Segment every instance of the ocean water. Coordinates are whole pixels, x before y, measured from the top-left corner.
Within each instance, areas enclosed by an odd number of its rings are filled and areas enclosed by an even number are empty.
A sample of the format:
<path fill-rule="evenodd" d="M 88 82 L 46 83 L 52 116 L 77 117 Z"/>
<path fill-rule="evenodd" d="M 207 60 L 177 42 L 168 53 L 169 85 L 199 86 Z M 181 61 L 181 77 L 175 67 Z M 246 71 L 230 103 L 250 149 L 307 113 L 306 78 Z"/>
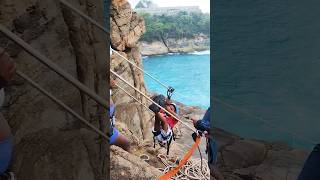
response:
<path fill-rule="evenodd" d="M 213 56 L 212 81 L 213 95 L 252 114 L 256 115 L 260 118 L 254 118 L 226 107 L 218 103 L 213 104 L 215 125 L 224 129 L 245 137 L 251 138 L 285 142 L 295 147 L 310 149 L 314 143 L 320 142 L 320 36 L 319 9 L 320 1 L 304 1 L 250 0 L 238 1 L 232 0 L 230 1 L 217 1 L 213 4 L 215 19 L 213 26 L 212 50 Z"/>
<path fill-rule="evenodd" d="M 198 106 L 204 109 L 208 108 L 210 104 L 210 51 L 203 51 L 189 54 L 174 54 L 162 55 L 143 57 L 143 62 L 144 70 L 158 79 L 165 84 L 174 88 L 176 90 L 173 94 L 172 99 L 185 104 L 193 106 Z M 160 93 L 166 95 L 166 89 L 146 75 L 145 76 L 145 81 L 148 91 Z"/>

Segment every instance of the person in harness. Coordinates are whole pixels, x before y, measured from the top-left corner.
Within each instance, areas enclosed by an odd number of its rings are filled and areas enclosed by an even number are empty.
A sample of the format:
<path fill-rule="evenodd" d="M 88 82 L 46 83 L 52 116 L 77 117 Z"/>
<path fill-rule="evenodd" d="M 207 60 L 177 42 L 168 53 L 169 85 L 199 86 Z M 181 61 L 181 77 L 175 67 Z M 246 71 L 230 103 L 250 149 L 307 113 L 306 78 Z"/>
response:
<path fill-rule="evenodd" d="M 0 112 L 0 179 L 3 180 L 13 180 L 14 176 L 12 172 L 8 172 L 8 168 L 11 162 L 12 153 L 13 149 L 13 136 L 11 132 L 11 128 L 6 120 Z M 8 54 L 6 53 L 4 49 L 0 48 L 0 109 L 2 106 L 5 98 L 4 89 L 4 88 L 7 84 L 12 78 L 15 73 L 15 65 Z"/>
<path fill-rule="evenodd" d="M 110 119 L 110 133 L 112 134 L 109 134 L 110 139 L 109 141 L 110 145 L 115 145 L 122 148 L 123 149 L 128 152 L 130 152 L 130 143 L 127 138 L 123 135 L 116 129 L 114 125 L 115 123 L 115 106 L 111 98 L 110 99 L 110 111 L 109 109 L 110 115 L 109 113 Z M 116 82 L 115 80 L 111 78 L 110 80 L 110 98 L 112 94 L 112 90 L 111 89 L 113 89 L 117 86 L 115 86 Z"/>
<path fill-rule="evenodd" d="M 169 154 L 169 150 L 171 142 L 174 138 L 173 127 L 177 124 L 178 120 L 175 117 L 178 117 L 179 110 L 177 105 L 162 95 L 158 95 L 153 98 L 153 101 L 157 103 L 159 105 L 164 108 L 173 115 L 176 116 L 174 117 L 173 117 L 155 104 L 151 104 L 148 109 L 152 110 L 155 114 L 155 119 L 154 126 L 152 132 L 154 136 L 154 148 L 155 146 L 155 142 L 158 141 L 160 146 L 165 147 L 166 144 L 167 146 L 167 154 Z"/>
<path fill-rule="evenodd" d="M 198 120 L 192 119 L 194 126 L 201 134 L 206 136 L 207 140 L 207 148 L 206 152 L 208 153 L 208 164 L 210 169 L 210 173 L 214 178 L 218 180 L 222 180 L 224 178 L 223 177 L 219 172 L 217 166 L 217 145 L 214 139 L 210 137 L 209 138 L 211 126 L 210 125 L 210 118 L 211 108 L 209 107 L 206 112 L 202 120 Z"/>

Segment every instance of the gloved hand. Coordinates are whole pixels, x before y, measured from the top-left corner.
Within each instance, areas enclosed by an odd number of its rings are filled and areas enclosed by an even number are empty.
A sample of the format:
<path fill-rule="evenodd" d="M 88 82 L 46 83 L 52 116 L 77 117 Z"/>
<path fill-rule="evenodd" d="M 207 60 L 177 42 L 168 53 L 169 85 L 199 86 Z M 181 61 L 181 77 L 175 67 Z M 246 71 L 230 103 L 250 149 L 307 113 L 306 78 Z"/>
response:
<path fill-rule="evenodd" d="M 197 131 L 197 134 L 195 131 L 192 135 L 192 137 L 195 142 L 198 136 L 202 136 L 202 132 L 201 131 Z"/>
<path fill-rule="evenodd" d="M 154 97 L 153 100 L 153 101 L 162 107 L 165 108 L 166 104 L 166 97 L 162 95 L 158 95 Z M 161 110 L 160 109 L 157 105 L 153 103 L 153 104 L 150 105 L 149 108 L 151 110 L 155 113 L 157 113 Z"/>

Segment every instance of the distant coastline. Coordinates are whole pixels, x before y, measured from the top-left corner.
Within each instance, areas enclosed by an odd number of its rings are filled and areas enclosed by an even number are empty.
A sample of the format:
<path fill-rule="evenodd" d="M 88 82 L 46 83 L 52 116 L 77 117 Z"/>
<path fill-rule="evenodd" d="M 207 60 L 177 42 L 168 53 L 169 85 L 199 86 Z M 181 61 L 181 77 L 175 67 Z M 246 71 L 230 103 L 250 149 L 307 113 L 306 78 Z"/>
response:
<path fill-rule="evenodd" d="M 210 55 L 210 50 L 205 50 L 201 51 L 197 51 L 189 52 L 171 53 L 161 54 L 145 55 L 142 54 L 142 59 L 147 59 L 149 57 L 157 56 L 161 56 L 176 55 L 182 55 L 186 54 L 195 55 Z"/>
<path fill-rule="evenodd" d="M 150 42 L 142 41 L 139 42 L 138 45 L 143 56 L 158 55 L 163 55 L 171 53 L 194 53 L 199 52 L 206 51 L 210 50 L 210 37 L 203 35 L 198 35 L 193 38 L 183 38 L 179 39 L 169 38 L 163 41 L 154 41 Z"/>

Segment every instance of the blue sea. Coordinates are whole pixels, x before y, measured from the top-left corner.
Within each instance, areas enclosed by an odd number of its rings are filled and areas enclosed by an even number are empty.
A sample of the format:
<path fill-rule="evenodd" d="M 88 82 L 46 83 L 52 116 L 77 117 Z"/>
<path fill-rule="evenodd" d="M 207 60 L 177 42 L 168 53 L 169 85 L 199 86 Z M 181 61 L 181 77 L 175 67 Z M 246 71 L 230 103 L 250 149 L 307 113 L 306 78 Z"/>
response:
<path fill-rule="evenodd" d="M 177 54 L 159 55 L 153 56 L 143 57 L 143 62 L 144 70 L 158 79 L 166 85 L 174 88 L 175 90 L 172 97 L 173 100 L 183 103 L 187 105 L 196 106 L 200 107 L 204 109 L 208 108 L 210 104 L 210 51 L 204 51 L 202 52 L 198 52 L 187 54 Z M 148 91 L 160 93 L 166 95 L 166 89 L 146 75 L 145 76 L 145 80 L 146 86 Z"/>
<path fill-rule="evenodd" d="M 214 125 L 247 138 L 260 139 L 285 142 L 295 147 L 311 149 L 314 143 L 320 143 L 320 36 L 319 9 L 320 1 L 289 1 L 267 0 L 244 0 L 242 1 L 215 1 L 214 6 L 215 17 L 212 40 L 214 52 L 212 87 L 214 96 L 240 108 L 245 111 L 260 117 L 256 118 L 236 111 L 218 103 L 214 104 Z"/>

